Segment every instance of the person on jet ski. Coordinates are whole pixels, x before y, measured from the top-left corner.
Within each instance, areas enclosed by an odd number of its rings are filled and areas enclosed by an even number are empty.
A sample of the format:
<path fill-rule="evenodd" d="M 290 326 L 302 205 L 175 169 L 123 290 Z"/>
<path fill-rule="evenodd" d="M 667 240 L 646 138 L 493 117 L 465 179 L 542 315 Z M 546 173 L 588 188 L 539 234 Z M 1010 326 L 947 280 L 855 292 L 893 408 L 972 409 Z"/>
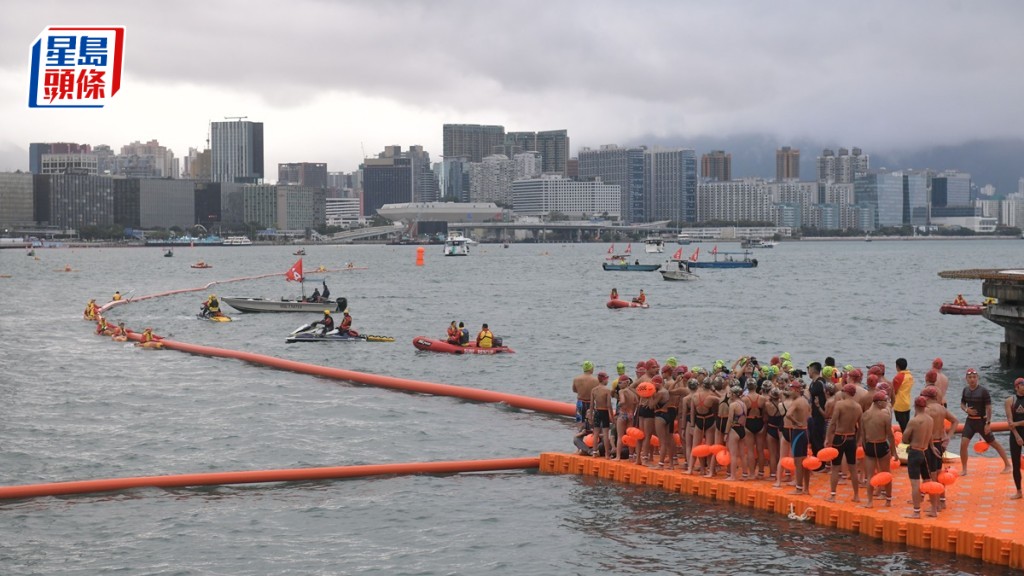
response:
<path fill-rule="evenodd" d="M 208 299 L 204 303 L 202 307 L 201 314 L 203 317 L 208 318 L 221 315 L 219 306 L 219 302 L 214 294 L 211 294 Z"/>
<path fill-rule="evenodd" d="M 311 329 L 317 326 L 322 326 L 322 328 L 316 336 L 323 337 L 334 329 L 335 326 L 333 318 L 330 311 L 325 309 L 323 312 L 324 316 L 321 320 L 314 322 L 310 325 L 310 329 Z"/>

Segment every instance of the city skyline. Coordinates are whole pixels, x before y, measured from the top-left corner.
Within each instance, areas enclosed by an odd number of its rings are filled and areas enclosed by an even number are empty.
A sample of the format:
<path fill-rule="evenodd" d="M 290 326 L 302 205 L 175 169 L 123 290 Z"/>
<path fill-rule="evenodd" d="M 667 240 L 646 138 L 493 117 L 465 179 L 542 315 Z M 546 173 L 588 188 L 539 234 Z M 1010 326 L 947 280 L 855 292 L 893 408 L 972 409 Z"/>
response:
<path fill-rule="evenodd" d="M 27 169 L 29 142 L 77 142 L 117 146 L 156 138 L 182 159 L 191 147 L 206 148 L 211 123 L 235 115 L 266 124 L 266 173 L 282 163 L 323 161 L 331 171 L 353 171 L 362 159 L 390 145 L 419 145 L 439 159 L 444 123 L 497 124 L 511 132 L 567 129 L 575 157 L 580 147 L 627 146 L 704 138 L 762 134 L 801 149 L 805 159 L 821 152 L 801 144 L 811 139 L 831 148 L 855 144 L 875 154 L 928 144 L 954 144 L 973 139 L 1006 138 L 1024 134 L 1024 111 L 1014 102 L 1022 81 L 1015 28 L 1024 7 L 1012 2 L 989 2 L 982 11 L 957 2 L 862 3 L 857 11 L 810 2 L 787 3 L 782 7 L 760 3 L 642 3 L 628 11 L 613 2 L 518 3 L 514 5 L 317 3 L 263 4 L 242 15 L 235 6 L 186 2 L 158 13 L 141 6 L 99 1 L 87 5 L 59 2 L 13 6 L 0 26 L 0 99 L 6 127 L 0 135 L 0 171 Z M 123 91 L 102 110 L 27 110 L 28 50 L 38 31 L 54 23 L 126 25 Z M 734 157 L 734 173 L 746 175 L 739 158 Z"/>

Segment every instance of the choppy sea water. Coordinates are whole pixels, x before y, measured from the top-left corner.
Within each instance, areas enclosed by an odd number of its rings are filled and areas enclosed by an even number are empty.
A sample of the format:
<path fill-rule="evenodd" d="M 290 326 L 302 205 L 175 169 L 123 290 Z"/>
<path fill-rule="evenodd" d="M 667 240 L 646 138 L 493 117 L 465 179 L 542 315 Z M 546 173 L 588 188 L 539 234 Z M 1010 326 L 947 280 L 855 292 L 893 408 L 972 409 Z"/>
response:
<path fill-rule="evenodd" d="M 980 299 L 980 282 L 939 279 L 941 269 L 1024 266 L 1020 243 L 1008 241 L 860 242 L 791 242 L 756 254 L 761 265 L 753 270 L 702 271 L 699 282 L 663 282 L 657 273 L 603 272 L 604 244 L 480 246 L 467 258 L 443 258 L 440 247 L 428 247 L 425 267 L 415 267 L 415 246 L 308 246 L 305 270 L 351 262 L 369 269 L 327 274 L 331 292 L 348 298 L 357 330 L 396 337 L 395 343 L 284 344 L 285 334 L 318 315 L 234 313 L 235 323 L 198 322 L 194 316 L 204 296 L 293 296 L 299 287 L 274 278 L 217 285 L 203 291 L 138 302 L 112 310 L 108 317 L 182 341 L 245 350 L 340 368 L 572 401 L 570 383 L 585 358 L 611 373 L 616 362 L 674 355 L 691 366 L 751 354 L 763 359 L 788 350 L 799 365 L 828 356 L 859 366 L 906 357 L 919 381 L 934 356 L 943 356 L 956 395 L 966 366 L 977 366 L 996 400 L 1008 395 L 1013 374 L 997 366 L 1002 330 L 981 318 L 940 316 L 937 306 L 961 291 L 970 300 Z M 976 562 L 878 542 L 740 507 L 599 480 L 521 472 L 507 472 L 124 492 L 0 503 L 0 574 L 589 574 L 810 574 L 996 574 L 1002 570 Z M 115 290 L 139 296 L 287 269 L 297 258 L 288 247 L 183 248 L 167 259 L 155 248 L 37 250 L 38 261 L 19 250 L 0 251 L 0 287 L 5 297 L 0 320 L 0 485 L 175 473 L 533 456 L 543 451 L 571 451 L 572 425 L 564 419 L 492 405 L 385 390 L 169 351 L 146 351 L 95 336 L 80 314 L 89 297 L 104 303 Z M 415 351 L 410 341 L 417 335 L 440 336 L 450 320 L 464 320 L 474 333 L 484 321 L 518 353 L 513 355 L 459 357 Z M 608 311 L 603 304 L 612 285 L 625 297 L 644 289 L 652 308 Z M 188 268 L 201 258 L 214 266 L 206 271 Z M 653 263 L 664 256 L 637 256 Z"/>

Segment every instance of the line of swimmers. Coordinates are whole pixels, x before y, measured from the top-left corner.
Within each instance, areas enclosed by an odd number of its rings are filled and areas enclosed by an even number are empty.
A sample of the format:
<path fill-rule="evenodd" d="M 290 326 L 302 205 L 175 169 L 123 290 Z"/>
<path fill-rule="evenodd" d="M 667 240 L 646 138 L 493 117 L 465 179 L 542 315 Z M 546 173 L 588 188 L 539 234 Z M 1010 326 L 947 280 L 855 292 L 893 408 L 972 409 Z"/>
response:
<path fill-rule="evenodd" d="M 101 315 L 97 314 L 96 319 L 96 328 L 95 333 L 98 335 L 111 337 L 113 341 L 124 342 L 128 341 L 131 332 L 125 325 L 123 321 L 119 322 L 116 326 L 111 324 Z M 155 336 L 152 328 L 146 327 L 140 336 L 140 340 L 135 344 L 140 347 L 151 348 L 162 348 L 163 344 L 160 342 L 160 338 Z"/>
<path fill-rule="evenodd" d="M 880 482 L 899 461 L 894 459 L 898 445 L 906 441 L 910 448 L 909 475 L 914 496 L 913 517 L 920 517 L 920 483 L 942 479 L 942 454 L 956 430 L 957 418 L 943 405 L 941 391 L 930 383 L 914 401 L 914 416 L 903 431 L 894 421 L 892 385 L 872 372 L 865 387 L 862 372 L 848 365 L 845 372 L 823 370 L 818 362 L 808 366 L 809 371 L 774 369 L 782 363 L 760 369 L 750 358 L 740 358 L 730 371 L 718 360 L 713 371 L 681 365 L 671 357 L 663 368 L 653 359 L 637 364 L 635 377 L 626 376 L 624 363 L 617 364 L 618 378 L 609 386 L 607 373 L 593 374 L 593 362 L 585 361 L 582 374 L 573 379 L 579 429 L 573 442 L 584 453 L 660 468 L 679 469 L 712 477 L 723 467 L 727 480 L 774 479 L 774 486 L 791 485 L 795 494 L 809 493 L 811 471 L 830 471 L 830 490 L 826 499 L 834 502 L 840 476 L 852 477 L 853 502 L 860 502 L 860 485 L 870 479 L 873 486 L 866 490 L 865 507 L 872 507 L 875 495 L 884 497 L 886 505 L 891 505 L 892 484 Z M 805 375 L 825 382 L 825 447 L 835 449 L 820 459 L 809 454 L 811 409 Z M 1014 405 L 1024 427 L 1024 377 Z M 1020 498 L 1020 455 L 1014 458 L 1016 498 Z M 927 515 L 936 515 L 945 502 L 936 492 Z M 919 460 L 913 449 L 924 442 L 928 450 L 925 458 Z M 1010 426 L 1019 449 L 1024 444 L 1019 429 Z M 1007 399 L 1008 421 L 1017 421 L 1010 408 L 1011 399 Z M 965 445 L 977 431 L 964 430 Z"/>

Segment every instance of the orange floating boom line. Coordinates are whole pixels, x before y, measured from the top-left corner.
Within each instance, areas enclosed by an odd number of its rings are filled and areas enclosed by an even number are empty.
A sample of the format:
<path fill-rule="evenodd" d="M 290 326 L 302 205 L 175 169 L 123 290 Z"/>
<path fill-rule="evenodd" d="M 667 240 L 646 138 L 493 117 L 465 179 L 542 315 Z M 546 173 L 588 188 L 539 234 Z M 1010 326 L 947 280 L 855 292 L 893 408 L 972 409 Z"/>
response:
<path fill-rule="evenodd" d="M 15 499 L 115 491 L 136 488 L 167 488 L 214 485 L 321 480 L 387 475 L 416 474 L 444 474 L 519 469 L 537 469 L 541 460 L 537 457 L 482 460 L 427 462 L 265 470 L 184 474 L 161 476 L 133 477 L 61 482 L 0 487 L 0 499 Z"/>
<path fill-rule="evenodd" d="M 100 313 L 115 306 L 127 304 L 133 302 L 190 292 L 204 291 L 218 284 L 221 284 L 253 280 L 276 276 L 281 276 L 287 273 L 276 272 L 253 276 L 233 278 L 224 280 L 213 281 L 199 287 L 179 289 L 149 295 L 145 295 L 117 301 L 112 301 L 105 304 L 99 308 Z"/>
<path fill-rule="evenodd" d="M 161 338 L 158 338 L 165 348 L 203 356 L 230 358 L 283 370 L 349 381 L 386 388 L 395 389 L 419 393 L 454 397 L 486 403 L 505 403 L 514 407 L 563 416 L 575 416 L 576 406 L 569 403 L 466 387 L 378 375 L 293 361 L 266 355 L 198 345 Z M 133 332 L 128 337 L 134 340 L 141 340 L 141 335 Z"/>

